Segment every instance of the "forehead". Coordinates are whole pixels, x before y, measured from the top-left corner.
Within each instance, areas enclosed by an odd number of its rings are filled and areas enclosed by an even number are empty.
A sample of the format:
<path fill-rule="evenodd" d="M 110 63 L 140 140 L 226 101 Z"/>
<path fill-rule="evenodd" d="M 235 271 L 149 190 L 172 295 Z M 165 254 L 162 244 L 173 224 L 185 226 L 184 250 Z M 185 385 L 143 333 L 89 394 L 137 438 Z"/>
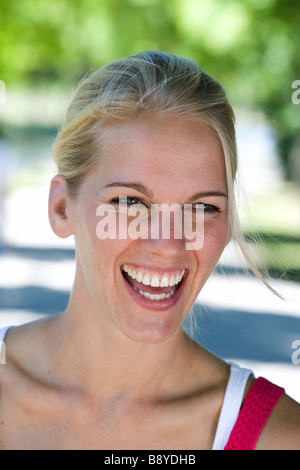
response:
<path fill-rule="evenodd" d="M 173 189 L 181 187 L 186 189 L 191 185 L 201 185 L 201 189 L 211 189 L 204 186 L 218 186 L 219 191 L 225 188 L 225 166 L 222 148 L 215 133 L 207 124 L 198 121 L 169 116 L 145 116 L 129 122 L 106 126 L 101 135 L 99 151 L 99 164 L 97 170 L 105 182 L 114 178 L 121 179 L 148 180 L 149 184 L 172 185 Z"/>

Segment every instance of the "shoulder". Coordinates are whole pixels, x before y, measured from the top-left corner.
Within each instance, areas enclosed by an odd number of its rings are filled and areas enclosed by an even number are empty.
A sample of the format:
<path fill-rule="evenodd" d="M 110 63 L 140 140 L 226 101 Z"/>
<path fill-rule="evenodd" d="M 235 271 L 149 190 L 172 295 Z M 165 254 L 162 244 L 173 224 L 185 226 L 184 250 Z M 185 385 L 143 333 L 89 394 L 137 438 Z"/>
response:
<path fill-rule="evenodd" d="M 36 370 L 38 365 L 42 360 L 45 355 L 45 350 L 47 342 L 47 336 L 46 332 L 49 322 L 49 318 L 44 318 L 31 322 L 9 327 L 1 336 L 2 353 L 3 365 L 0 366 L 0 382 L 5 377 L 9 375 L 13 372 L 18 372 L 18 375 L 26 375 L 27 372 L 29 377 L 31 372 Z"/>
<path fill-rule="evenodd" d="M 300 404 L 287 395 L 285 393 L 279 400 L 272 412 L 259 437 L 255 449 L 258 450 L 300 450 Z"/>
<path fill-rule="evenodd" d="M 48 384 L 49 378 L 48 342 L 51 342 L 51 334 L 49 339 L 48 328 L 50 320 L 43 318 L 32 322 L 10 327 L 7 331 L 3 339 L 3 343 L 5 347 L 5 363 L 0 365 L 0 416 L 3 411 L 4 403 L 11 402 L 25 403 L 25 394 L 28 399 L 29 396 L 36 397 L 37 391 Z"/>

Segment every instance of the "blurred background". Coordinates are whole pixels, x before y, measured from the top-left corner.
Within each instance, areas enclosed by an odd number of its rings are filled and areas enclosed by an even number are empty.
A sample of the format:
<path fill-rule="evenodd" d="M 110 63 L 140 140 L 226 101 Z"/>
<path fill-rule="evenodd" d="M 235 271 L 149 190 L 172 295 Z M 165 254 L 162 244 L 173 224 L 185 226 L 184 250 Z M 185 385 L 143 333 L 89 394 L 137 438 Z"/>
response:
<path fill-rule="evenodd" d="M 9 324 L 18 324 L 62 311 L 66 306 L 74 275 L 74 247 L 72 239 L 60 240 L 51 231 L 47 216 L 47 200 L 50 177 L 56 173 L 51 152 L 52 142 L 61 123 L 76 82 L 83 73 L 97 68 L 115 59 L 149 49 L 163 50 L 192 59 L 224 85 L 236 113 L 241 188 L 239 194 L 240 211 L 244 231 L 261 264 L 268 268 L 273 286 L 285 299 L 279 299 L 244 269 L 244 262 L 231 243 L 195 304 L 197 340 L 222 357 L 253 369 L 256 375 L 263 375 L 284 387 L 292 397 L 300 402 L 300 103 L 300 81 L 300 53 L 300 13 L 299 0 L 53 0 L 1 0 L 0 9 L 0 327 Z M 251 239 L 257 232 L 262 243 L 254 249 Z"/>

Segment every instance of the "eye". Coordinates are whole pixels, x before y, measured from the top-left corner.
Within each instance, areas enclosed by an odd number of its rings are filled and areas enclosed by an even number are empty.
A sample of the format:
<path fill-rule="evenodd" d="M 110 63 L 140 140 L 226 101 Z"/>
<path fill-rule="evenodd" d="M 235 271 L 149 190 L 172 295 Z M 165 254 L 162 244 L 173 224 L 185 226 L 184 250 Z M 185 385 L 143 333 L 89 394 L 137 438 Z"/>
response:
<path fill-rule="evenodd" d="M 140 199 L 136 197 L 128 197 L 126 198 L 127 200 L 127 205 L 133 205 L 140 204 L 145 205 L 145 203 Z"/>
<path fill-rule="evenodd" d="M 111 204 L 115 204 L 118 205 L 123 208 L 128 207 L 134 205 L 142 205 L 146 207 L 147 207 L 146 203 L 141 199 L 137 198 L 139 197 L 123 196 L 118 196 L 120 197 L 113 198 L 110 202 Z"/>
<path fill-rule="evenodd" d="M 199 205 L 203 206 L 205 214 L 206 213 L 211 213 L 209 214 L 217 213 L 221 212 L 220 208 L 217 207 L 213 205 L 207 204 L 201 204 Z M 198 204 L 197 205 L 198 207 Z"/>
<path fill-rule="evenodd" d="M 215 206 L 210 204 L 200 203 L 196 203 L 194 204 L 189 204 L 185 205 L 184 210 L 186 212 L 194 215 L 194 216 L 202 214 L 207 215 L 215 215 L 221 212 L 221 209 Z"/>

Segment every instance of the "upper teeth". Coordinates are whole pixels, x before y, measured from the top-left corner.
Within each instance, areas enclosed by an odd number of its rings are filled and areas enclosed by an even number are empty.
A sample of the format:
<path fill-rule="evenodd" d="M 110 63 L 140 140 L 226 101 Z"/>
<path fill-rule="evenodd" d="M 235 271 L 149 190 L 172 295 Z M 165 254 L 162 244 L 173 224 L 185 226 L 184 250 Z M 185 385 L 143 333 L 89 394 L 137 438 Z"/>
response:
<path fill-rule="evenodd" d="M 177 284 L 181 281 L 185 271 L 184 268 L 180 273 L 169 275 L 165 273 L 160 277 L 155 274 L 151 276 L 149 274 L 145 274 L 144 275 L 142 271 L 138 271 L 132 268 L 125 264 L 121 267 L 129 276 L 141 283 L 145 285 L 150 285 L 154 287 L 164 287 L 173 286 Z"/>

